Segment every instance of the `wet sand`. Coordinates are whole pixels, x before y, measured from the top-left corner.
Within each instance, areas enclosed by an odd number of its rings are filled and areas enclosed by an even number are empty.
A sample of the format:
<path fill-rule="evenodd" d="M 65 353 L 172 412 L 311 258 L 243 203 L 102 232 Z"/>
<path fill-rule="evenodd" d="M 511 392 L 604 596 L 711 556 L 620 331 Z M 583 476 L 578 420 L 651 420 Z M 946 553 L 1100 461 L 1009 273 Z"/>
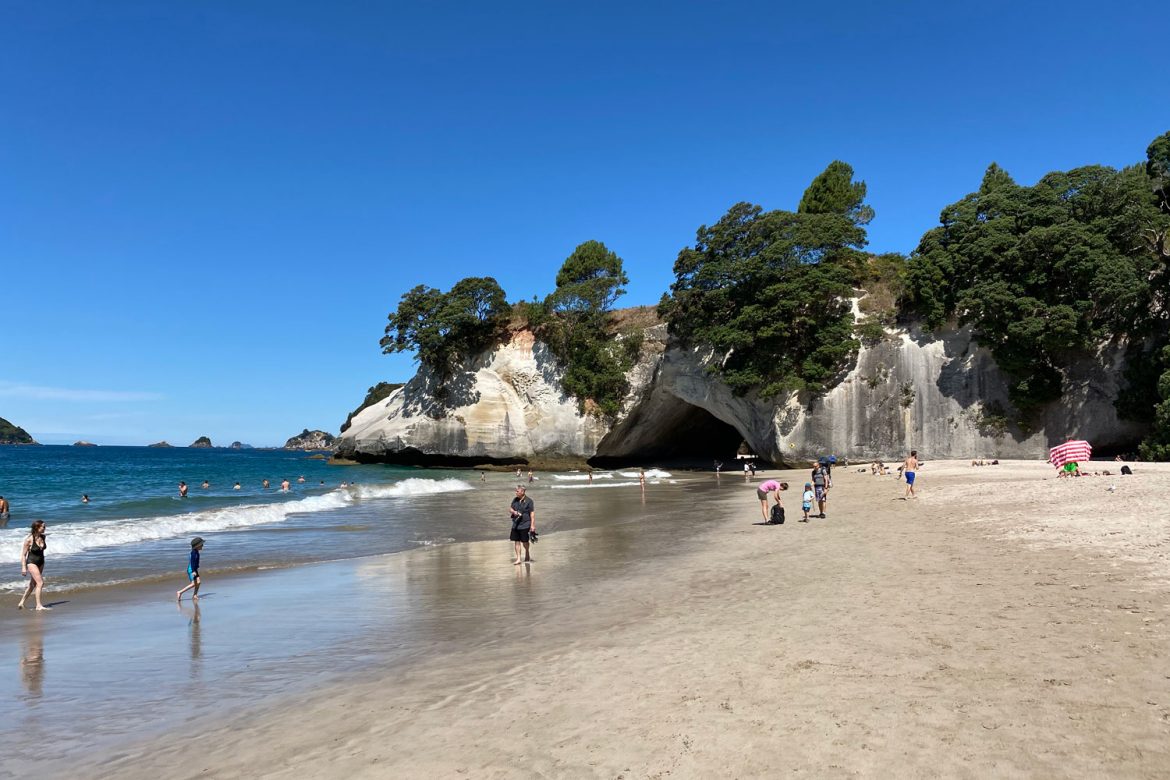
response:
<path fill-rule="evenodd" d="M 357 566 L 312 566 L 233 579 L 203 602 L 198 623 L 176 610 L 171 624 L 155 609 L 138 626 L 133 600 L 94 611 L 111 631 L 80 660 L 82 630 L 53 627 L 44 635 L 40 684 L 93 669 L 95 698 L 130 686 L 121 706 L 159 715 L 140 732 L 112 716 L 103 733 L 62 726 L 57 710 L 71 705 L 36 697 L 36 664 L 22 664 L 18 699 L 33 733 L 4 733 L 5 768 L 22 774 L 39 751 L 38 771 L 109 777 L 386 776 L 483 777 L 844 776 L 1149 777 L 1170 774 L 1170 667 L 1167 663 L 1170 560 L 1170 465 L 1140 465 L 1137 476 L 1057 480 L 1043 463 L 985 467 L 929 462 L 920 474 L 921 499 L 902 502 L 902 484 L 838 467 L 827 520 L 797 523 L 798 496 L 790 494 L 786 526 L 762 527 L 753 487 L 734 475 L 648 489 L 650 512 L 637 522 L 546 535 L 531 567 L 511 567 L 507 542 L 463 544 L 363 560 Z M 148 695 L 134 681 L 139 656 L 155 689 Z M 637 489 L 601 491 L 617 501 L 638 501 Z M 127 641 L 137 644 L 135 662 L 116 662 Z M 805 472 L 780 475 L 798 487 Z"/>

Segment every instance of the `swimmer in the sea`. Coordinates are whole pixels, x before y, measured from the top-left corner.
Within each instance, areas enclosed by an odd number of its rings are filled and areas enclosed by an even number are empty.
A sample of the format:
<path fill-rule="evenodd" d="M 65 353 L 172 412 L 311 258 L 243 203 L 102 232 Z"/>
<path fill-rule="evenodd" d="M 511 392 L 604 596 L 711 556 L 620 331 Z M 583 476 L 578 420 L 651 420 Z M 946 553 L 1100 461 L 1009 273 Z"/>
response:
<path fill-rule="evenodd" d="M 236 481 L 234 485 L 233 490 L 241 490 L 241 486 L 240 482 Z"/>
<path fill-rule="evenodd" d="M 280 490 L 283 492 L 288 492 L 290 489 L 290 483 L 288 478 L 282 479 Z"/>

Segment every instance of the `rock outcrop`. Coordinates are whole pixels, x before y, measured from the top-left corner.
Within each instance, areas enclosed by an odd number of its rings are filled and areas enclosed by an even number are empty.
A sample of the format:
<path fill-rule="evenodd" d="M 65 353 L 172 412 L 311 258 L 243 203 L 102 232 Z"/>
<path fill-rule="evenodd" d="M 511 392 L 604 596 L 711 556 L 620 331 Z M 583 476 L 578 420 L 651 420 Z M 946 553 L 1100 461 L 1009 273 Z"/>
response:
<path fill-rule="evenodd" d="M 165 440 L 159 442 L 148 445 L 147 446 L 151 448 L 170 448 L 174 447 Z"/>
<path fill-rule="evenodd" d="M 577 402 L 562 390 L 558 381 L 560 372 L 551 353 L 527 331 L 521 331 L 507 343 L 468 362 L 454 378 L 442 384 L 424 366 L 415 377 L 384 399 L 366 407 L 352 417 L 350 428 L 338 439 L 337 456 L 356 460 L 432 464 L 480 463 L 485 462 L 517 463 L 536 458 L 586 459 L 594 455 L 610 427 L 602 420 L 579 413 Z"/>
<path fill-rule="evenodd" d="M 253 449 L 253 445 L 242 443 L 239 441 L 234 441 L 229 447 L 229 449 L 234 449 L 238 450 L 243 449 Z"/>
<path fill-rule="evenodd" d="M 71 445 L 77 447 L 97 447 L 98 445 L 94 443 L 83 440 L 80 440 Z"/>
<path fill-rule="evenodd" d="M 305 428 L 302 433 L 288 439 L 283 448 L 287 450 L 313 451 L 332 450 L 336 439 L 332 434 L 319 430 L 310 431 Z"/>
<path fill-rule="evenodd" d="M 213 445 L 209 437 L 201 436 L 188 446 L 191 448 L 213 448 Z"/>
<path fill-rule="evenodd" d="M 709 465 L 713 459 L 731 460 L 741 441 L 762 457 L 777 463 L 797 463 L 824 453 L 856 459 L 893 458 L 914 447 L 926 458 L 1045 458 L 1049 447 L 1071 436 L 1091 440 L 1099 451 L 1132 449 L 1144 432 L 1139 424 L 1120 420 L 1112 403 L 1120 391 L 1122 344 L 1111 344 L 1067 373 L 1063 399 L 1047 408 L 1030 429 L 1012 424 L 1005 380 L 988 351 L 978 346 L 968 327 L 927 334 L 916 329 L 889 331 L 882 343 L 861 349 L 853 365 L 830 391 L 818 397 L 802 393 L 771 400 L 736 395 L 708 369 L 713 355 L 669 345 L 664 325 L 647 330 L 639 361 L 628 375 L 630 391 L 616 420 L 608 421 L 582 414 L 558 384 L 559 371 L 550 353 L 526 331 L 516 334 L 510 342 L 476 357 L 445 387 L 444 401 L 437 400 L 435 379 L 425 369 L 388 397 L 358 412 L 338 442 L 337 455 L 358 460 L 420 463 L 515 462 L 571 456 L 597 464 L 680 462 Z"/>
<path fill-rule="evenodd" d="M 38 443 L 22 428 L 13 424 L 4 418 L 0 418 L 0 445 L 38 445 Z"/>

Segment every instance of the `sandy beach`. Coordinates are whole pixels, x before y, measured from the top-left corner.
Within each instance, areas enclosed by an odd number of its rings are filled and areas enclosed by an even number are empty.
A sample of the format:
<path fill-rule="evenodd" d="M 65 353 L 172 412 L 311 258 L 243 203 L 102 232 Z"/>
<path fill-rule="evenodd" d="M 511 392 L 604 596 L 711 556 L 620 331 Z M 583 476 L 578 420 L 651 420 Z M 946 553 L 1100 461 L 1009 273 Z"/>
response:
<path fill-rule="evenodd" d="M 39 712 L 38 736 L 6 737 L 4 769 L 22 775 L 33 767 L 38 744 L 54 755 L 38 771 L 90 777 L 768 777 L 772 776 L 1155 777 L 1170 774 L 1170 666 L 1166 664 L 1170 595 L 1170 464 L 1138 464 L 1136 475 L 1057 480 L 1046 464 L 1013 462 L 990 468 L 931 461 L 920 471 L 920 499 L 902 501 L 903 483 L 838 466 L 827 519 L 796 523 L 803 472 L 788 472 L 787 525 L 762 527 L 753 487 L 736 474 L 647 489 L 648 514 L 637 522 L 545 535 L 532 567 L 511 567 L 508 542 L 469 543 L 366 559 L 347 572 L 322 564 L 225 581 L 203 605 L 198 653 L 186 615 L 181 642 L 172 628 L 132 628 L 140 593 L 104 610 L 102 618 L 144 640 L 150 630 L 166 631 L 177 676 L 202 686 L 216 676 L 262 666 L 261 683 L 218 706 L 174 713 L 174 702 L 137 697 L 165 714 L 151 729 L 82 736 Z M 97 690 L 134 684 L 134 669 L 98 669 Z M 46 677 L 73 663 L 62 648 Z"/>

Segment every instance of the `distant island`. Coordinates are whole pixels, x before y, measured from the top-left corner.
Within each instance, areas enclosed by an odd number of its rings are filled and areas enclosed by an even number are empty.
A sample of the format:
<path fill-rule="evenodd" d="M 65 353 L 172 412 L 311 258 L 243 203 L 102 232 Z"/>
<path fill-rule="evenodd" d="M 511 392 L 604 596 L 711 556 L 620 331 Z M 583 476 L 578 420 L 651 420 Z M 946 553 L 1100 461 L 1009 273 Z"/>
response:
<path fill-rule="evenodd" d="M 13 424 L 4 418 L 0 418 L 0 445 L 37 445 L 38 443 L 22 428 Z"/>
<path fill-rule="evenodd" d="M 239 441 L 234 441 L 229 448 L 232 449 L 254 449 L 253 445 L 242 443 Z"/>
<path fill-rule="evenodd" d="M 188 446 L 191 448 L 213 448 L 213 445 L 208 436 L 201 436 Z"/>
<path fill-rule="evenodd" d="M 173 448 L 173 445 L 169 444 L 167 441 L 163 440 L 146 446 L 152 448 Z"/>
<path fill-rule="evenodd" d="M 94 443 L 83 440 L 75 441 L 72 446 L 79 447 L 96 447 L 100 445 Z"/>
<path fill-rule="evenodd" d="M 307 451 L 316 450 L 330 450 L 334 447 L 335 437 L 329 433 L 319 430 L 310 431 L 306 428 L 299 435 L 289 438 L 282 449 Z"/>

